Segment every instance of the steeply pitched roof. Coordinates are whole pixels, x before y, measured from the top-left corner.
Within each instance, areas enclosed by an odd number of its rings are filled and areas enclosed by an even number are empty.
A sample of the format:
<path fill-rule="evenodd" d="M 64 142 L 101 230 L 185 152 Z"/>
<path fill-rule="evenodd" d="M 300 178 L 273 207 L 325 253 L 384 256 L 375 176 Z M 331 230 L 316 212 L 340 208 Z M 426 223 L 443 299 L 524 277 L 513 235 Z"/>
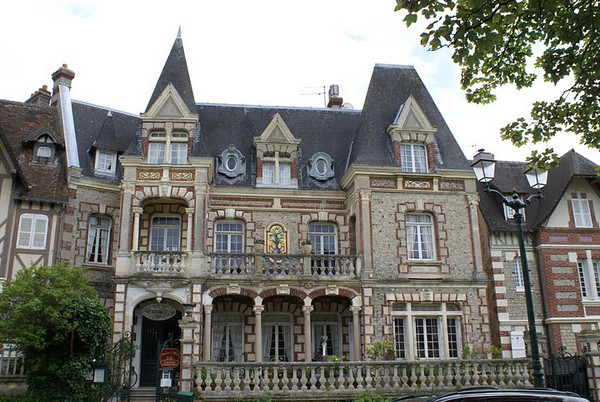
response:
<path fill-rule="evenodd" d="M 434 102 L 413 66 L 375 65 L 365 101 L 360 124 L 356 135 L 350 160 L 350 164 L 359 165 L 396 166 L 390 137 L 385 130 L 393 123 L 401 106 L 405 104 L 408 98 L 412 95 L 425 114 L 430 123 L 438 129 L 435 135 L 435 170 L 470 170 L 468 162 Z"/>
<path fill-rule="evenodd" d="M 124 152 L 135 138 L 140 121 L 139 116 L 118 111 L 111 110 L 106 108 L 77 101 L 72 101 L 75 128 L 77 135 L 77 141 L 80 164 L 83 176 L 94 177 L 94 153 L 92 152 L 94 148 L 99 148 L 120 153 Z M 119 180 L 119 174 L 115 179 Z"/>
<path fill-rule="evenodd" d="M 576 177 L 592 179 L 597 179 L 596 168 L 595 164 L 573 150 L 570 150 L 559 159 L 559 166 L 548 170 L 548 184 L 541 190 L 545 198 L 541 200 L 534 198 L 525 211 L 525 221 L 522 230 L 531 232 L 537 230 L 550 216 L 560 201 L 572 180 Z M 493 188 L 508 196 L 516 189 L 518 194 L 524 199 L 537 192 L 529 186 L 524 173 L 528 168 L 527 164 L 523 162 L 496 161 L 495 179 L 491 182 Z M 480 194 L 480 206 L 483 216 L 492 232 L 512 232 L 518 230 L 513 219 L 505 219 L 503 205 L 499 197 L 493 195 L 489 195 L 484 192 L 485 185 L 478 184 L 478 190 Z"/>
<path fill-rule="evenodd" d="M 4 142 L 17 165 L 20 179 L 15 190 L 16 198 L 61 203 L 67 202 L 66 167 L 64 149 L 57 109 L 53 107 L 36 105 L 0 100 L 0 131 Z M 54 133 L 53 139 L 58 142 L 58 146 L 55 163 L 49 164 L 33 162 L 33 146 L 26 141 L 30 139 L 45 128 Z"/>
<path fill-rule="evenodd" d="M 186 61 L 182 40 L 179 33 L 175 40 L 171 50 L 146 109 L 146 113 L 159 97 L 168 84 L 171 82 L 191 112 L 195 111 L 195 101 Z"/>

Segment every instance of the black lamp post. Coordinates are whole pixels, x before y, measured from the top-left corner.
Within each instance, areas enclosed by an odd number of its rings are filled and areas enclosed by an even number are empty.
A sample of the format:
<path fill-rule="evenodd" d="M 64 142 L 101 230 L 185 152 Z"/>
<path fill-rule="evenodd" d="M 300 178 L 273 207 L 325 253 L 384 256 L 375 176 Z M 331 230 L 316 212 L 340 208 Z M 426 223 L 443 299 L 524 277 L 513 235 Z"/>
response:
<path fill-rule="evenodd" d="M 522 210 L 528 206 L 534 198 L 544 198 L 541 192 L 547 181 L 547 171 L 541 171 L 537 169 L 530 169 L 525 172 L 528 182 L 532 188 L 538 190 L 538 194 L 532 194 L 524 201 L 520 199 L 515 189 L 511 198 L 507 198 L 497 190 L 490 188 L 490 182 L 493 180 L 495 172 L 495 163 L 493 154 L 480 150 L 473 160 L 472 167 L 478 181 L 485 184 L 485 192 L 489 194 L 495 194 L 499 196 L 504 204 L 514 210 L 514 218 L 516 223 L 525 291 L 530 338 L 534 387 L 544 387 L 544 381 L 539 351 L 532 294 L 532 289 L 530 280 L 525 248 L 524 238 L 522 229 L 523 217 Z"/>

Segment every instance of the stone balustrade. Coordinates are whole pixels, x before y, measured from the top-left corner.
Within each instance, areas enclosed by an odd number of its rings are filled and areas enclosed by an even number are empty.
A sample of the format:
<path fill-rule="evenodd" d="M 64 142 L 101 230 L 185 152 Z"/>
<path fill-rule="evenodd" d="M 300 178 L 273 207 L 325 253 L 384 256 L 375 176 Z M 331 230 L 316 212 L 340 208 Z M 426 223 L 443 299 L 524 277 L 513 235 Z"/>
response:
<path fill-rule="evenodd" d="M 135 251 L 133 255 L 134 268 L 136 273 L 156 273 L 175 274 L 184 273 L 186 268 L 186 261 L 188 256 L 188 252 L 174 251 Z"/>
<path fill-rule="evenodd" d="M 233 363 L 196 362 L 195 366 L 197 377 L 195 386 L 205 400 L 255 399 L 266 394 L 275 399 L 306 400 L 334 397 L 339 399 L 348 398 L 367 392 L 374 394 L 388 396 L 397 396 L 419 393 L 444 392 L 469 387 L 527 388 L 533 386 L 529 367 L 530 359 L 504 360 L 400 361 L 285 363 L 272 362 L 256 363 L 237 362 Z"/>

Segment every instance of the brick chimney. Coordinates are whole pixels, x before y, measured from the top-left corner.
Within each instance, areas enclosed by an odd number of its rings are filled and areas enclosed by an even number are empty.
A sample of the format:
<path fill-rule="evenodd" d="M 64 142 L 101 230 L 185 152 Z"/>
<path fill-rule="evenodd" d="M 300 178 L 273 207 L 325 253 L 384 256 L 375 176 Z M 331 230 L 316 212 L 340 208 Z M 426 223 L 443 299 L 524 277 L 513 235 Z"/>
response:
<path fill-rule="evenodd" d="M 67 64 L 63 64 L 61 68 L 60 68 L 52 74 L 52 78 L 54 82 L 52 92 L 51 105 L 55 107 L 58 102 L 59 96 L 59 85 L 64 85 L 70 89 L 72 81 L 75 76 L 74 72 L 68 68 Z"/>
<path fill-rule="evenodd" d="M 339 96 L 339 86 L 335 84 L 334 84 L 329 87 L 329 100 L 327 106 L 327 108 L 341 108 L 343 103 L 343 98 Z"/>
<path fill-rule="evenodd" d="M 26 103 L 33 104 L 37 105 L 48 106 L 51 98 L 51 94 L 48 90 L 47 84 L 43 86 L 31 95 L 29 99 L 24 102 Z"/>

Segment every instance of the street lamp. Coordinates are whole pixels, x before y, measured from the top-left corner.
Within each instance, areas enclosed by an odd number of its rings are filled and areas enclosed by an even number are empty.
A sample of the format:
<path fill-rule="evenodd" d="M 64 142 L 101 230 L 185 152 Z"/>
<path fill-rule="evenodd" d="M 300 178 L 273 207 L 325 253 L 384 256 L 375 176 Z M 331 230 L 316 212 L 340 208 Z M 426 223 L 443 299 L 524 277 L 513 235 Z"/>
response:
<path fill-rule="evenodd" d="M 489 194 L 495 194 L 499 196 L 504 204 L 514 210 L 514 218 L 517 225 L 517 230 L 524 284 L 530 337 L 534 387 L 544 387 L 542 367 L 539 352 L 531 285 L 525 249 L 524 237 L 522 229 L 523 217 L 522 210 L 528 206 L 534 198 L 544 199 L 541 189 L 546 185 L 547 179 L 547 171 L 543 171 L 536 169 L 529 169 L 525 173 L 530 186 L 534 189 L 538 190 L 537 194 L 532 194 L 523 201 L 519 197 L 515 188 L 512 195 L 509 199 L 498 191 L 490 187 L 490 182 L 493 180 L 495 172 L 495 163 L 493 154 L 480 150 L 473 160 L 472 167 L 478 181 L 485 184 L 485 192 Z"/>

